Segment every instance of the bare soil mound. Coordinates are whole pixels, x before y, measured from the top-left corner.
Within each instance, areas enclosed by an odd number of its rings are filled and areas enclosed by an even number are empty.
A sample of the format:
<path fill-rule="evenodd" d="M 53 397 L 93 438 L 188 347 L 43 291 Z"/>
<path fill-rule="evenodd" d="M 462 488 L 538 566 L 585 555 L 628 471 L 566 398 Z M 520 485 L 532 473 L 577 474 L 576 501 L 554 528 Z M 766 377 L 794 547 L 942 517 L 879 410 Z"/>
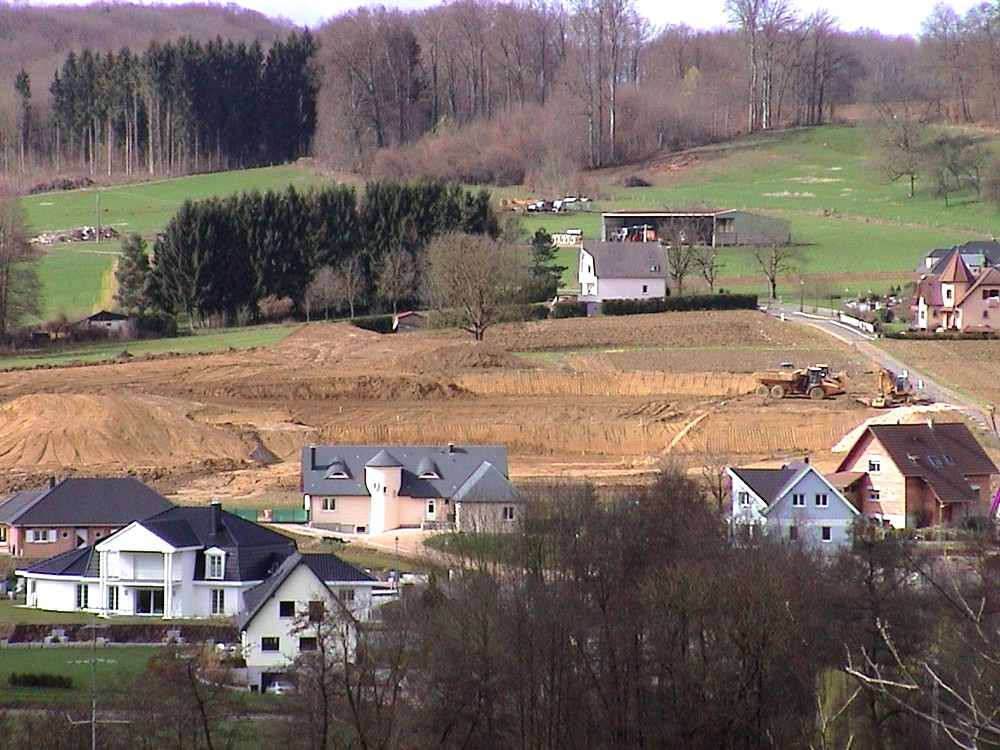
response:
<path fill-rule="evenodd" d="M 59 467 L 72 468 L 170 466 L 226 460 L 245 460 L 250 449 L 240 437 L 229 430 L 204 424 L 191 419 L 185 411 L 192 405 L 156 397 L 81 395 L 39 395 L 22 396 L 0 406 L 0 466 L 7 468 Z"/>
<path fill-rule="evenodd" d="M 460 370 L 509 369 L 513 370 L 530 368 L 529 364 L 498 346 L 483 342 L 469 341 L 467 342 L 448 342 L 430 346 L 416 353 L 402 365 L 404 369 L 417 373 L 429 373 Z"/>

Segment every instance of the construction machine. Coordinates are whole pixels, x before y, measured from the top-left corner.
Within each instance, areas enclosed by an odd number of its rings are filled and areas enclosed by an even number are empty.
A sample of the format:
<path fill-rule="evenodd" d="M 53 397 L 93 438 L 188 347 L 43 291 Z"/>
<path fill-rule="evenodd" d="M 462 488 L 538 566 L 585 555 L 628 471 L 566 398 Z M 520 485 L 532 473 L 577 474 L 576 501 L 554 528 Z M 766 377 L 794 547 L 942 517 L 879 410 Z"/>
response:
<path fill-rule="evenodd" d="M 899 375 L 888 369 L 881 369 L 878 374 L 878 394 L 870 401 L 870 406 L 874 408 L 891 408 L 897 406 L 931 402 L 928 398 L 914 389 L 906 369 Z"/>
<path fill-rule="evenodd" d="M 757 373 L 757 393 L 777 399 L 789 396 L 807 396 L 816 401 L 845 393 L 843 381 L 847 378 L 844 373 L 832 373 L 827 364 L 816 364 L 801 368 L 795 368 L 789 363 L 783 363 L 779 370 Z"/>

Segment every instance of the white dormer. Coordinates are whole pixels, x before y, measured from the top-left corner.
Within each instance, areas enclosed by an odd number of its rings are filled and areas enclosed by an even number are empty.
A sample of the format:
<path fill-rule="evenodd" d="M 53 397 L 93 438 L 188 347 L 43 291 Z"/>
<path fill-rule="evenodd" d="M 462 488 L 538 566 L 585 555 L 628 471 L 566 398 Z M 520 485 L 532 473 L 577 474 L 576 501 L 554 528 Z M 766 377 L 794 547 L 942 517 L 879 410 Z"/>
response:
<path fill-rule="evenodd" d="M 225 577 L 225 559 L 226 555 L 225 551 L 217 547 L 213 547 L 205 550 L 205 578 L 208 580 L 223 580 Z"/>

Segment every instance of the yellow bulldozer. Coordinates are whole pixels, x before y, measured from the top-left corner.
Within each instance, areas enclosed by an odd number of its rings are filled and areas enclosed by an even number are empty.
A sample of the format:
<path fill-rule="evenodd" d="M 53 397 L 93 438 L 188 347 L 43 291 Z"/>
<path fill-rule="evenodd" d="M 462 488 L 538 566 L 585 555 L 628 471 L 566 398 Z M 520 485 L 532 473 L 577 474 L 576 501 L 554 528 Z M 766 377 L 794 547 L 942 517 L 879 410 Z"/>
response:
<path fill-rule="evenodd" d="M 903 405 L 930 403 L 930 399 L 914 389 L 906 370 L 899 374 L 887 369 L 881 369 L 878 374 L 878 394 L 870 401 L 869 405 L 874 408 L 890 408 Z"/>

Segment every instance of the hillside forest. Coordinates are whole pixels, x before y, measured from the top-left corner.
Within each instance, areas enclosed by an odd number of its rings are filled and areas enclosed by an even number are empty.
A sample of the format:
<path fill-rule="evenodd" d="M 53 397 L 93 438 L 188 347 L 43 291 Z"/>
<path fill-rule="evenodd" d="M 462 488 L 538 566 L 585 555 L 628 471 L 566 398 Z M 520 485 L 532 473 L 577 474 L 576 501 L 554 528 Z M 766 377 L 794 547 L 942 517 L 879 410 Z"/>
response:
<path fill-rule="evenodd" d="M 682 25 L 654 28 L 629 0 L 521 0 L 501 3 L 459 0 L 420 11 L 360 8 L 334 17 L 317 29 L 303 30 L 231 7 L 191 5 L 150 9 L 120 3 L 56 10 L 10 5 L 0 7 L 0 73 L 9 83 L 0 96 L 0 164 L 22 190 L 41 175 L 57 172 L 107 176 L 155 176 L 278 163 L 312 154 L 330 167 L 376 177 L 433 177 L 479 184 L 551 184 L 585 169 L 632 163 L 658 152 L 723 140 L 741 133 L 835 121 L 857 111 L 874 112 L 905 102 L 915 118 L 987 126 L 1000 123 L 998 3 L 982 3 L 963 15 L 939 3 L 916 39 L 842 30 L 833 12 L 798 13 L 789 0 L 727 0 L 728 27 L 701 32 Z"/>

